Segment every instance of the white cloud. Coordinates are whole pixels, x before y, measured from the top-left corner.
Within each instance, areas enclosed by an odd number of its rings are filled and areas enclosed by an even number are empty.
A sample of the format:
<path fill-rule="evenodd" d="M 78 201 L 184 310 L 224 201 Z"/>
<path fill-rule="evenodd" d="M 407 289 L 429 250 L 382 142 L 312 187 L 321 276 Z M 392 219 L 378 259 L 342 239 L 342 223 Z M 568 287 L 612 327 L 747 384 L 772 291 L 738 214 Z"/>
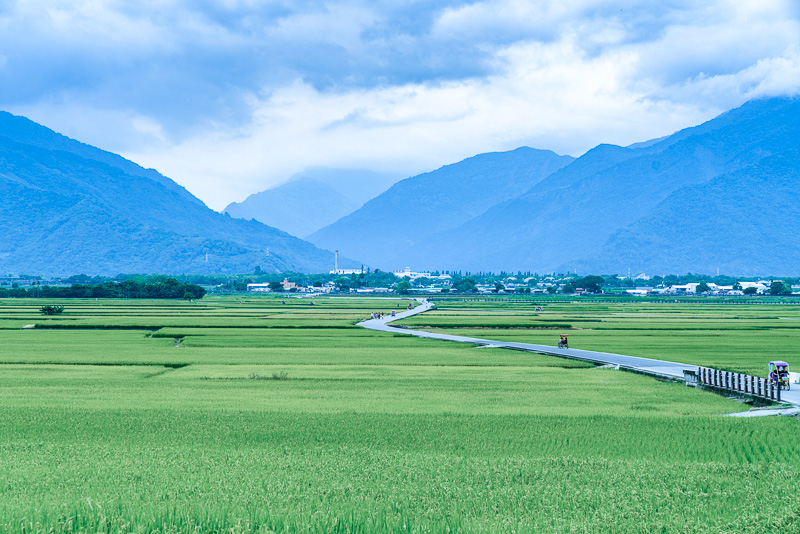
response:
<path fill-rule="evenodd" d="M 196 184 L 189 189 L 218 209 L 257 190 L 261 190 L 309 166 L 358 167 L 412 173 L 428 170 L 484 151 L 513 149 L 523 144 L 579 155 L 600 140 L 625 144 L 665 134 L 691 123 L 692 114 L 679 106 L 669 109 L 626 89 L 625 80 L 632 74 L 635 58 L 627 52 L 586 59 L 574 45 L 567 41 L 549 45 L 529 44 L 509 48 L 500 55 L 505 66 L 503 72 L 488 78 L 438 84 L 420 84 L 342 92 L 320 92 L 301 82 L 272 93 L 267 99 L 253 101 L 253 120 L 246 130 L 205 133 L 160 153 L 131 155 L 138 161 L 145 161 L 180 181 Z"/>
<path fill-rule="evenodd" d="M 0 105 L 88 143 L 122 153 L 177 180 L 216 209 L 283 180 L 307 167 L 364 168 L 414 174 L 485 151 L 512 149 L 524 144 L 577 155 L 601 142 L 627 144 L 659 136 L 702 122 L 755 96 L 797 93 L 800 83 L 800 12 L 791 0 L 721 0 L 699 3 L 688 0 L 617 0 L 487 1 L 409 4 L 332 0 L 306 8 L 292 3 L 222 0 L 202 9 L 189 2 L 120 3 L 97 0 L 77 3 L 18 1 L 0 21 Z"/>

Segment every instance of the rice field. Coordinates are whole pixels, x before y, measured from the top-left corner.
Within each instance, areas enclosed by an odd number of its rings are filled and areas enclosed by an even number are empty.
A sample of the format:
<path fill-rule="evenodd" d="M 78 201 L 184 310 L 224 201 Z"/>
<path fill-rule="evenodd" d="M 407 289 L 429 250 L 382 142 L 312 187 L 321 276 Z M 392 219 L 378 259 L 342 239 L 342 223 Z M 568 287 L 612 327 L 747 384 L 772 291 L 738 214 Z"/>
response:
<path fill-rule="evenodd" d="M 725 303 L 661 302 L 611 303 L 578 301 L 574 302 L 552 302 L 537 300 L 503 303 L 473 299 L 464 301 L 441 301 L 435 310 L 404 320 L 399 324 L 472 337 L 550 345 L 556 346 L 559 334 L 569 334 L 570 347 L 666 360 L 712 367 L 766 377 L 768 373 L 767 364 L 770 360 L 783 360 L 800 370 L 800 303 L 793 300 L 755 304 Z M 544 311 L 535 312 L 537 305 Z"/>
<path fill-rule="evenodd" d="M 266 297 L 204 299 L 196 302 L 88 301 L 46 302 L 67 307 L 61 316 L 43 317 L 34 301 L 0 299 L 0 532 L 231 532 L 790 532 L 800 530 L 800 455 L 798 421 L 791 418 L 735 419 L 720 416 L 749 406 L 685 386 L 557 358 L 367 331 L 352 324 L 374 312 L 405 308 L 409 301 L 360 298 L 287 299 Z M 539 328 L 539 323 L 565 322 L 578 348 L 623 347 L 675 358 L 692 357 L 675 338 L 708 339 L 699 333 L 732 334 L 726 348 L 699 354 L 757 368 L 765 356 L 750 351 L 759 329 L 793 314 L 791 305 L 739 306 L 735 312 L 695 303 L 655 310 L 648 304 L 552 304 L 537 313 L 523 303 L 449 303 L 405 322 L 482 337 L 556 343 L 558 327 Z M 793 334 L 794 325 L 764 332 Z"/>

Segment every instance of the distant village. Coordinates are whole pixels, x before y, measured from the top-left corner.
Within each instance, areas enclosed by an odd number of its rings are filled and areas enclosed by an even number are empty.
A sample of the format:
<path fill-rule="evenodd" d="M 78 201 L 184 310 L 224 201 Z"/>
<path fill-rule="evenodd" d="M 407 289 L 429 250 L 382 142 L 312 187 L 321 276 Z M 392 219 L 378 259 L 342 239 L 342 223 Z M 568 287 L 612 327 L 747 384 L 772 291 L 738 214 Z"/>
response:
<path fill-rule="evenodd" d="M 517 276 L 487 274 L 467 275 L 432 272 L 416 272 L 407 267 L 403 270 L 391 272 L 397 282 L 383 286 L 360 285 L 357 280 L 367 274 L 364 270 L 344 269 L 335 269 L 328 274 L 339 277 L 322 283 L 301 284 L 286 277 L 280 282 L 247 283 L 247 292 L 264 292 L 337 293 L 386 294 L 390 293 L 417 294 L 469 293 L 478 294 L 528 294 L 532 295 L 561 294 L 611 294 L 646 297 L 690 295 L 722 296 L 775 295 L 800 294 L 800 280 L 788 279 L 730 280 L 728 284 L 719 284 L 712 281 L 701 281 L 678 284 L 637 285 L 637 282 L 649 282 L 654 280 L 643 274 L 636 277 L 620 278 L 616 276 L 606 277 L 595 276 L 579 277 L 575 275 L 525 276 L 521 274 Z M 593 278 L 584 287 L 580 283 Z"/>
<path fill-rule="evenodd" d="M 502 273 L 419 272 L 407 267 L 403 270 L 391 272 L 365 269 L 335 269 L 326 274 L 283 273 L 243 275 L 179 275 L 174 277 L 182 282 L 200 285 L 210 294 L 251 293 L 298 293 L 304 295 L 316 295 L 333 293 L 427 295 L 459 294 L 506 295 L 597 295 L 643 297 L 693 296 L 717 296 L 800 295 L 800 278 L 766 278 L 738 279 L 730 277 L 687 274 L 648 277 L 644 274 L 626 277 L 566 274 Z M 132 280 L 142 283 L 160 277 L 144 275 L 120 275 L 113 277 L 78 275 L 65 278 L 48 279 L 27 275 L 8 275 L 0 277 L 0 290 L 24 289 L 33 297 L 45 287 L 67 287 L 75 285 L 123 284 Z"/>

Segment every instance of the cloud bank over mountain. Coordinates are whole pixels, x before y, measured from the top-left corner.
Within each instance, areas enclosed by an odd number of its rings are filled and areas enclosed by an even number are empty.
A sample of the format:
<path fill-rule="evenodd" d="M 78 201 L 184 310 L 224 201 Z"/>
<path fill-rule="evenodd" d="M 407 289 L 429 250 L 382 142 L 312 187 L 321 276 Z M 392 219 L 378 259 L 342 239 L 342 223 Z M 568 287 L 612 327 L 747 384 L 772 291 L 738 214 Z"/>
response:
<path fill-rule="evenodd" d="M 359 168 L 413 174 L 478 153 L 530 145 L 576 156 L 602 141 L 621 145 L 656 137 L 702 122 L 755 96 L 797 94 L 800 83 L 800 24 L 797 4 L 788 0 L 690 2 L 677 0 L 656 3 L 633 0 L 423 2 L 333 0 L 328 2 L 196 2 L 122 3 L 100 0 L 89 3 L 29 1 L 15 0 L 0 6 L 0 108 L 25 115 L 74 137 L 126 156 L 168 174 L 215 209 L 280 182 L 307 167 Z"/>

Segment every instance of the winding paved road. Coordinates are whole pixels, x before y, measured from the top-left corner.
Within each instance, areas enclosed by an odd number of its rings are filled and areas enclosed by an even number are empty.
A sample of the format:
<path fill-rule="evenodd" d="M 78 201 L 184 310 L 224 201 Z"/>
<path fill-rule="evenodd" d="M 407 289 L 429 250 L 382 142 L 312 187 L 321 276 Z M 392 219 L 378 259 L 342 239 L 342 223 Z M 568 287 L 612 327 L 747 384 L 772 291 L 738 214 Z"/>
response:
<path fill-rule="evenodd" d="M 395 327 L 389 323 L 425 312 L 433 308 L 433 304 L 425 300 L 420 300 L 420 305 L 412 309 L 378 319 L 370 319 L 357 324 L 368 329 L 386 332 L 407 334 L 413 336 L 517 350 L 585 361 L 601 365 L 612 365 L 619 368 L 663 378 L 684 380 L 683 370 L 697 370 L 699 366 L 660 360 L 576 349 L 561 349 L 551 346 L 513 342 L 508 342 L 428 332 Z M 781 392 L 782 400 L 800 406 L 800 393 L 798 389 Z"/>

